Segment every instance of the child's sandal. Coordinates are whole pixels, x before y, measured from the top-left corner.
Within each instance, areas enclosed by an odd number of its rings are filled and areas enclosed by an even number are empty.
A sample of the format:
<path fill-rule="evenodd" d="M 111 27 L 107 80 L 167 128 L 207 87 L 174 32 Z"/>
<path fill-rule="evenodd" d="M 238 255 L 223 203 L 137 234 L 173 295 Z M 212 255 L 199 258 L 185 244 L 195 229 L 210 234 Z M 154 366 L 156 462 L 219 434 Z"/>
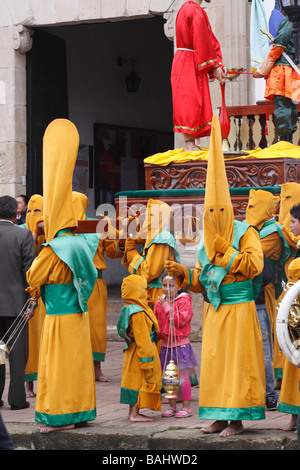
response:
<path fill-rule="evenodd" d="M 174 416 L 177 412 L 177 408 L 169 407 L 171 408 L 168 408 L 165 412 L 160 415 L 163 417 L 170 417 Z"/>
<path fill-rule="evenodd" d="M 192 416 L 192 410 L 190 409 L 184 408 L 183 407 L 180 411 L 175 414 L 175 417 L 180 418 L 184 418 Z"/>

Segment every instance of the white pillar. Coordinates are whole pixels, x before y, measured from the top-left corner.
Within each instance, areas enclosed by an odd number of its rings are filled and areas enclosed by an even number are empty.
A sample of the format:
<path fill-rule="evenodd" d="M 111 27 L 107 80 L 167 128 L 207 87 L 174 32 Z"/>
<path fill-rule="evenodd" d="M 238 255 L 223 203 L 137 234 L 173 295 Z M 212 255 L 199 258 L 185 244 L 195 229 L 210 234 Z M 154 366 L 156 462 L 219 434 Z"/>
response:
<path fill-rule="evenodd" d="M 26 57 L 25 53 L 31 48 L 31 30 L 23 26 L 0 27 L 0 120 L 1 124 L 0 129 L 0 195 L 8 194 L 12 196 L 16 196 L 21 193 L 26 193 L 25 179 L 26 171 Z"/>

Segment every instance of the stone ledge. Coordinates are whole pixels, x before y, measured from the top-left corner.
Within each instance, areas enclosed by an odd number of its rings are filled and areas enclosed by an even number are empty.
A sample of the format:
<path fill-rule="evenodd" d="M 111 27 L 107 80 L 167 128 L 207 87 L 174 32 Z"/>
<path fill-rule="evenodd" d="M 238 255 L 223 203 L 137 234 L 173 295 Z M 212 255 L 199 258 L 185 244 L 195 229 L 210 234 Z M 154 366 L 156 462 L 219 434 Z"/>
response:
<path fill-rule="evenodd" d="M 124 429 L 120 433 L 120 428 L 115 426 L 90 425 L 86 428 L 79 428 L 74 430 L 52 433 L 45 435 L 39 433 L 36 424 L 7 423 L 6 427 L 14 443 L 16 450 L 96 450 L 109 451 L 118 450 L 149 451 L 171 450 L 178 454 L 182 451 L 219 450 L 299 450 L 297 437 L 294 433 L 288 435 L 284 431 L 274 430 L 255 430 L 247 431 L 240 435 L 226 438 L 221 438 L 216 435 L 204 435 L 199 428 L 189 429 L 168 429 L 163 432 L 152 432 L 145 426 L 134 426 Z M 143 458 L 144 454 L 140 454 L 138 458 Z"/>

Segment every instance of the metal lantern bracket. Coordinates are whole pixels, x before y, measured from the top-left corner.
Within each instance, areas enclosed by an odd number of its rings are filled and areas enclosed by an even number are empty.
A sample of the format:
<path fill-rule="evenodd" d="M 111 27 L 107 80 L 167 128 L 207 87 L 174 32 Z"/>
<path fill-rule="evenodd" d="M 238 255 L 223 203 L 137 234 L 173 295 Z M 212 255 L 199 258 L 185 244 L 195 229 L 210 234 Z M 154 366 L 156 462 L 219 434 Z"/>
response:
<path fill-rule="evenodd" d="M 138 90 L 140 85 L 141 79 L 140 77 L 135 70 L 135 61 L 134 59 L 130 60 L 129 61 L 124 59 L 120 56 L 118 56 L 117 61 L 118 66 L 122 66 L 125 64 L 130 64 L 132 65 L 132 69 L 128 76 L 125 77 L 125 80 L 127 91 L 131 93 L 136 93 Z"/>

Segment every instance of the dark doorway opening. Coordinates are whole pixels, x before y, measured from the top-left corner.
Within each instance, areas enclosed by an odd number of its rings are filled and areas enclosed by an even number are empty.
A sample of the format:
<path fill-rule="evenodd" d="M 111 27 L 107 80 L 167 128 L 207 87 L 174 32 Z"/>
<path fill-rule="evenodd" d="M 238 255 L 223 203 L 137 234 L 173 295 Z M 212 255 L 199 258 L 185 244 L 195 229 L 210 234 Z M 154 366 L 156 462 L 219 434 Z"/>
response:
<path fill-rule="evenodd" d="M 27 194 L 29 197 L 34 194 L 43 194 L 42 172 L 43 170 L 42 160 L 43 136 L 46 128 L 51 121 L 57 118 L 68 118 L 68 94 L 66 52 L 65 41 L 60 38 L 36 29 L 33 36 L 33 47 L 27 54 L 27 179 Z"/>

